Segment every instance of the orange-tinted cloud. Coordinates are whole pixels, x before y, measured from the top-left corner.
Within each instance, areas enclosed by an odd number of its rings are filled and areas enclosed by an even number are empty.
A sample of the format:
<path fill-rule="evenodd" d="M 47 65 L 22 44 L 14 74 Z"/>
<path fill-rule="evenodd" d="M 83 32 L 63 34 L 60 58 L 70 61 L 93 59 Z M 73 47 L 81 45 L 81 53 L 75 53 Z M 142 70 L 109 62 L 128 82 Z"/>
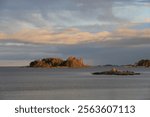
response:
<path fill-rule="evenodd" d="M 147 23 L 150 23 L 150 18 L 146 18 L 144 21 Z"/>
<path fill-rule="evenodd" d="M 26 42 L 37 43 L 55 44 L 75 44 L 84 42 L 89 41 L 93 41 L 98 40 L 104 37 L 109 33 L 107 32 L 102 32 L 94 34 L 94 33 L 87 32 L 83 32 L 77 29 L 69 29 L 59 32 L 54 32 L 43 29 L 36 29 L 28 30 L 30 29 L 26 29 L 12 34 L 8 34 L 0 33 L 0 39 L 13 39 Z"/>
<path fill-rule="evenodd" d="M 0 38 L 1 40 L 14 39 L 20 41 L 32 43 L 36 43 L 51 44 L 74 44 L 90 42 L 105 41 L 121 39 L 129 38 L 127 39 L 134 38 L 140 38 L 138 37 L 145 38 L 150 38 L 150 29 L 139 30 L 131 29 L 123 28 L 125 29 L 119 29 L 113 32 L 107 32 L 107 31 L 95 33 L 85 32 L 78 30 L 80 29 L 75 29 L 71 28 L 73 29 L 68 29 L 58 32 L 51 31 L 44 29 L 25 29 L 15 33 L 11 34 L 0 33 Z"/>
<path fill-rule="evenodd" d="M 142 37 L 140 38 L 150 37 L 150 29 L 137 30 L 133 29 L 129 29 L 125 28 L 127 29 L 119 29 L 116 31 L 115 32 L 113 35 L 117 37 L 121 37 L 119 38 L 126 37 L 126 38 L 139 37 L 137 38 Z"/>

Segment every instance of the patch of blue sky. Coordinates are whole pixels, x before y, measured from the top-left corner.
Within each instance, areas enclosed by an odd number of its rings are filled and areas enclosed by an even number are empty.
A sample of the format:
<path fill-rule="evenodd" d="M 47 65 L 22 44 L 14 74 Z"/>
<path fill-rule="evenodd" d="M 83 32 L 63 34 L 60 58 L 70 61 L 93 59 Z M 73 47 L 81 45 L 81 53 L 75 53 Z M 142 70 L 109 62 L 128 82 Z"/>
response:
<path fill-rule="evenodd" d="M 137 24 L 128 28 L 132 29 L 136 29 L 141 30 L 146 29 L 150 29 L 150 23 L 141 23 Z"/>
<path fill-rule="evenodd" d="M 149 6 L 137 5 L 130 5 L 132 6 L 128 5 L 130 6 L 119 7 L 115 7 L 113 8 L 113 12 L 116 17 L 118 17 L 129 20 L 131 22 L 143 22 L 146 20 L 144 19 L 150 18 L 150 8 Z"/>

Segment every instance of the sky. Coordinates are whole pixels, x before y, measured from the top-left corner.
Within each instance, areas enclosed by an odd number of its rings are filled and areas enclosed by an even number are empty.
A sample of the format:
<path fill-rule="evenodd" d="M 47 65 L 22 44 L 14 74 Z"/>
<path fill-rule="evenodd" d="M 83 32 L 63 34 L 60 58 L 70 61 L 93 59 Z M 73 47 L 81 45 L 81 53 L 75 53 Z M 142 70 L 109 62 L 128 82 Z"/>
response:
<path fill-rule="evenodd" d="M 33 60 L 42 58 L 53 57 L 58 57 L 66 59 L 68 56 L 72 56 L 81 57 L 84 59 L 86 64 L 95 65 L 115 64 L 119 65 L 128 64 L 132 64 L 141 59 L 150 59 L 150 0 L 0 0 L 0 66 L 18 66 L 27 65 Z"/>

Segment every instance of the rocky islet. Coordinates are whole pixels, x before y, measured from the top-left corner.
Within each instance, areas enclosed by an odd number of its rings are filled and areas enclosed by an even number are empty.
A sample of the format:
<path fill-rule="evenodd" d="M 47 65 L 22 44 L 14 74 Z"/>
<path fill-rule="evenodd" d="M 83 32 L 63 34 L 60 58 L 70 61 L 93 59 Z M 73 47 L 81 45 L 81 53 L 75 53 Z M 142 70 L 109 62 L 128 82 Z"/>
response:
<path fill-rule="evenodd" d="M 29 66 L 32 67 L 36 67 L 47 68 L 62 67 L 71 67 L 76 68 L 85 67 L 86 65 L 84 63 L 82 58 L 77 58 L 73 56 L 68 57 L 66 60 L 64 60 L 60 58 L 46 58 L 38 60 L 32 61 Z"/>

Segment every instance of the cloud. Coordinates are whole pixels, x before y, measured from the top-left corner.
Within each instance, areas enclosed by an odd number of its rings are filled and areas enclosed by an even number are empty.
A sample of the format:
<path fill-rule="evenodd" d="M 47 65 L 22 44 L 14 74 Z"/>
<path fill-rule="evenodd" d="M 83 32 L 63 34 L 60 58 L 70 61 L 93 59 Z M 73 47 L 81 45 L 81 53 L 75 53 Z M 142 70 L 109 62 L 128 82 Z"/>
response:
<path fill-rule="evenodd" d="M 0 56 L 0 60 L 31 60 L 44 57 L 54 56 L 63 57 L 65 58 L 70 55 L 83 56 L 87 60 L 95 62 L 92 63 L 127 63 L 135 61 L 135 59 L 145 57 L 150 57 L 148 52 L 150 43 L 150 29 L 149 12 L 150 0 L 43 0 L 0 0 Z"/>
<path fill-rule="evenodd" d="M 144 39 L 148 39 L 147 40 L 150 41 L 150 29 L 145 29 L 139 30 L 124 28 L 118 29 L 112 32 L 105 31 L 101 32 L 93 33 L 80 31 L 79 29 L 71 28 L 67 29 L 58 31 L 60 32 L 51 31 L 44 29 L 25 29 L 15 33 L 9 34 L 4 33 L 0 33 L 0 40 L 8 40 L 8 41 L 12 40 L 16 40 L 20 42 L 32 43 L 39 44 L 51 44 L 70 45 L 76 44 L 89 43 L 99 43 L 110 42 L 114 40 L 117 41 L 122 41 L 126 40 L 129 41 L 134 39 L 135 42 L 139 42 L 139 44 L 143 41 L 143 43 L 145 42 Z M 140 38 L 141 42 L 140 43 L 139 40 Z M 147 45 L 147 41 L 146 40 L 146 43 Z"/>
<path fill-rule="evenodd" d="M 124 38 L 122 37 L 127 38 L 131 38 L 135 37 L 140 38 L 146 38 L 144 37 L 150 38 L 150 29 L 137 30 L 133 29 L 118 29 L 114 34 L 113 33 L 114 37 Z"/>
<path fill-rule="evenodd" d="M 41 30 L 43 29 L 31 29 L 33 30 L 27 29 L 23 29 L 25 30 L 22 30 L 18 32 L 10 34 L 6 34 L 2 33 L 0 35 L 1 36 L 0 39 L 14 39 L 20 41 L 33 43 L 37 43 L 54 44 L 75 44 L 93 40 L 93 41 L 97 38 L 99 37 L 104 38 L 109 33 L 103 32 L 102 32 L 95 34 L 87 32 L 83 32 L 77 29 L 68 29 L 58 32 L 52 32 L 45 29 Z"/>
<path fill-rule="evenodd" d="M 106 47 L 101 46 L 100 44 L 95 44 L 95 43 L 92 45 L 82 45 L 70 46 L 66 46 L 60 50 L 63 55 L 66 56 L 73 55 L 81 57 L 83 57 L 87 62 L 89 65 L 91 62 L 94 65 L 114 64 L 132 64 L 141 59 L 146 58 L 150 58 L 150 55 L 148 50 L 150 49 L 150 46 L 144 47 L 146 46 L 134 47 L 135 48 L 128 46 L 130 47 L 115 46 L 117 47 L 110 47 L 113 45 L 110 45 Z M 118 44 L 116 43 L 115 42 L 111 44 Z M 88 61 L 92 61 L 89 63 L 88 62 Z"/>
<path fill-rule="evenodd" d="M 113 32 L 109 38 L 110 38 L 110 39 L 106 41 L 102 41 L 104 42 L 100 43 L 104 45 L 104 47 L 126 47 L 124 48 L 129 47 L 145 47 L 150 46 L 149 43 L 150 45 L 150 29 L 137 30 L 133 29 L 120 29 L 116 30 L 114 33 Z"/>
<path fill-rule="evenodd" d="M 116 24 L 116 25 L 125 23 L 133 19 L 128 19 L 129 16 L 124 13 L 121 13 L 124 11 L 124 7 L 130 5 L 130 7 L 136 3 L 142 4 L 143 3 L 148 4 L 148 0 L 143 1 L 133 0 L 80 0 L 43 0 L 31 0 L 1 0 L 0 3 L 0 17 L 1 15 L 0 22 L 0 30 L 4 32 L 11 32 L 18 31 L 25 28 L 49 28 L 47 29 L 56 28 L 68 28 L 73 26 L 92 25 L 96 24 L 100 25 L 105 24 Z M 134 15 L 135 13 L 131 8 L 130 12 L 128 12 L 128 8 L 125 10 L 129 14 L 133 14 L 130 16 L 133 16 L 138 20 L 140 19 L 136 17 L 143 15 L 143 18 L 144 11 L 142 10 L 144 6 L 140 9 L 141 11 L 140 15 Z M 122 6 L 120 8 L 115 10 L 118 6 Z M 110 29 L 108 28 L 107 30 L 105 27 L 106 31 Z M 136 10 L 139 7 L 137 6 Z M 119 14 L 123 14 L 123 16 L 121 15 Z"/>
<path fill-rule="evenodd" d="M 144 22 L 149 23 L 150 23 L 150 18 L 146 18 L 144 21 Z"/>
<path fill-rule="evenodd" d="M 128 46 L 123 46 L 124 44 L 128 45 L 128 43 L 123 42 L 114 40 L 114 41 L 108 44 L 108 43 L 99 43 L 87 44 L 67 45 L 49 45 L 41 44 L 37 46 L 0 46 L 0 65 L 11 65 L 13 64 L 9 63 L 10 61 L 15 60 L 15 65 L 29 65 L 29 64 L 32 60 L 44 58 L 49 57 L 58 57 L 66 59 L 67 57 L 72 55 L 75 56 L 79 57 L 83 57 L 86 63 L 91 65 L 108 64 L 126 64 L 133 63 L 143 58 L 150 58 L 150 55 L 148 50 L 150 49 L 150 46 L 138 46 L 134 47 Z M 18 62 L 16 61 L 22 61 L 26 60 L 27 61 L 26 64 Z M 135 43 L 133 44 L 136 44 L 134 40 L 130 41 Z M 123 45 L 121 46 L 117 46 L 118 44 Z M 7 62 L 2 63 L 3 61 L 4 60 Z M 103 46 L 104 44 L 108 46 Z M 149 44 L 149 42 L 146 43 Z M 113 45 L 117 44 L 116 45 L 116 46 Z"/>
<path fill-rule="evenodd" d="M 5 39 L 6 38 L 6 34 L 5 33 L 1 33 L 0 31 L 0 37 L 1 39 Z"/>

